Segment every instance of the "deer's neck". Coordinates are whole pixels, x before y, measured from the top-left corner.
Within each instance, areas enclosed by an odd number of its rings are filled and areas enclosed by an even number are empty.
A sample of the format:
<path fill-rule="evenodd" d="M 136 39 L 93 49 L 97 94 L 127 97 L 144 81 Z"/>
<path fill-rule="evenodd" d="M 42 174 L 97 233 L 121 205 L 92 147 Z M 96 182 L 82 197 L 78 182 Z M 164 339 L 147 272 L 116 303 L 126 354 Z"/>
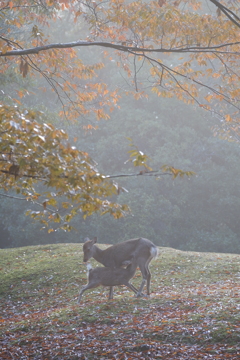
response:
<path fill-rule="evenodd" d="M 105 266 L 111 266 L 109 265 L 110 259 L 108 259 L 108 256 L 106 256 L 105 250 L 102 250 L 96 246 L 94 246 L 94 248 L 93 255 L 92 255 L 95 260 L 99 262 Z"/>

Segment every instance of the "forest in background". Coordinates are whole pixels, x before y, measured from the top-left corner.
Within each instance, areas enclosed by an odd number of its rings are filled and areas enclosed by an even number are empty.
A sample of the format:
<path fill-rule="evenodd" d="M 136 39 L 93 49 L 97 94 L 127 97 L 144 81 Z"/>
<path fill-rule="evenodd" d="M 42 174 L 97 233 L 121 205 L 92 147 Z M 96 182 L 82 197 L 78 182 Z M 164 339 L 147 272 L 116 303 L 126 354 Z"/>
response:
<path fill-rule="evenodd" d="M 115 219 L 108 214 L 101 216 L 95 214 L 85 219 L 78 215 L 70 222 L 74 229 L 70 233 L 59 230 L 49 233 L 40 223 L 24 215 L 29 208 L 28 202 L 1 197 L 0 208 L 0 220 L 1 248 L 40 244 L 66 242 L 82 242 L 85 237 L 97 236 L 100 243 L 113 243 L 135 237 L 147 237 L 159 246 L 166 246 L 184 250 L 208 251 L 240 253 L 240 226 L 238 218 L 240 203 L 239 180 L 240 176 L 239 157 L 239 143 L 214 136 L 214 127 L 220 121 L 209 112 L 204 112 L 202 108 L 185 104 L 174 98 L 163 98 L 145 91 L 148 97 L 141 96 L 138 100 L 128 95 L 123 95 L 111 113 L 109 120 L 96 120 L 91 115 L 86 118 L 82 117 L 75 123 L 64 120 L 58 116 L 61 106 L 54 93 L 37 91 L 43 86 L 44 82 L 40 75 L 34 78 L 24 77 L 16 71 L 18 64 L 1 75 L 2 102 L 10 96 L 15 97 L 15 84 L 21 88 L 25 88 L 29 93 L 34 92 L 34 96 L 24 96 L 21 100 L 23 105 L 43 112 L 48 121 L 58 128 L 63 128 L 69 135 L 71 144 L 86 152 L 97 162 L 99 171 L 108 175 L 130 174 L 135 172 L 132 164 L 128 162 L 129 139 L 150 158 L 150 165 L 154 169 L 168 163 L 176 168 L 195 172 L 196 176 L 173 179 L 168 176 L 148 176 L 118 177 L 117 182 L 128 191 L 114 196 L 119 204 L 128 204 L 132 213 L 121 219 Z M 98 77 L 98 81 L 110 81 L 110 87 L 119 84 L 119 88 L 123 87 L 126 81 L 120 68 L 117 72 L 113 64 L 117 58 L 106 59 L 103 49 L 80 49 L 82 59 L 88 64 L 94 63 L 96 57 L 105 64 Z M 73 24 L 68 13 L 63 13 L 62 19 L 56 22 L 51 37 L 57 42 L 61 33 L 61 41 L 68 41 L 77 33 L 86 31 L 85 26 L 80 22 Z M 178 63 L 179 55 L 170 54 L 167 61 L 174 66 Z M 22 37 L 31 25 L 26 25 L 25 29 L 17 29 Z M 88 121 L 92 126 L 88 131 L 82 126 Z M 143 72 L 142 77 L 148 74 Z"/>
<path fill-rule="evenodd" d="M 154 97 L 149 100 L 137 100 L 126 98 L 121 99 L 121 107 L 113 112 L 110 120 L 99 123 L 99 129 L 85 133 L 79 125 L 65 125 L 69 134 L 78 138 L 76 147 L 85 149 L 98 163 L 99 170 L 109 174 L 122 174 L 134 172 L 132 166 L 126 162 L 128 158 L 129 144 L 127 137 L 131 137 L 137 146 L 151 157 L 151 167 L 156 167 L 160 164 L 171 163 L 176 167 L 195 171 L 196 175 L 190 178 L 176 179 L 164 176 L 159 178 L 138 176 L 119 179 L 120 184 L 129 191 L 118 195 L 118 202 L 127 203 L 133 213 L 122 219 L 115 219 L 108 215 L 100 216 L 96 214 L 84 220 L 80 216 L 71 221 L 75 230 L 68 232 L 59 231 L 48 234 L 46 229 L 41 230 L 42 225 L 24 215 L 29 207 L 26 202 L 3 198 L 0 205 L 1 233 L 1 246 L 5 247 L 64 242 L 82 242 L 85 237 L 98 236 L 101 243 L 112 243 L 140 236 L 148 238 L 160 246 L 167 246 L 187 250 L 227 252 L 240 253 L 240 226 L 237 215 L 240 204 L 239 180 L 240 175 L 239 160 L 239 145 L 213 136 L 211 129 L 213 120 L 200 111 L 185 105 L 178 101 Z"/>

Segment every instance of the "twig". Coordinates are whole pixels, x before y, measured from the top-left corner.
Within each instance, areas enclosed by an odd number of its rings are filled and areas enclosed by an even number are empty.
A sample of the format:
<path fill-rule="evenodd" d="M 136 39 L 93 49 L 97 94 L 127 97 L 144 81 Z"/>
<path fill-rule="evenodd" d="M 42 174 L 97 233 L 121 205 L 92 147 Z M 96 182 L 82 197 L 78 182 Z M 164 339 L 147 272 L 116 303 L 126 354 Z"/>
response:
<path fill-rule="evenodd" d="M 106 175 L 105 178 L 109 178 L 107 179 L 114 178 L 126 177 L 139 176 L 154 176 L 171 175 L 172 177 L 173 173 L 163 172 L 160 173 L 160 170 L 147 171 L 143 170 L 145 171 L 140 171 L 139 173 L 125 174 L 110 175 Z"/>

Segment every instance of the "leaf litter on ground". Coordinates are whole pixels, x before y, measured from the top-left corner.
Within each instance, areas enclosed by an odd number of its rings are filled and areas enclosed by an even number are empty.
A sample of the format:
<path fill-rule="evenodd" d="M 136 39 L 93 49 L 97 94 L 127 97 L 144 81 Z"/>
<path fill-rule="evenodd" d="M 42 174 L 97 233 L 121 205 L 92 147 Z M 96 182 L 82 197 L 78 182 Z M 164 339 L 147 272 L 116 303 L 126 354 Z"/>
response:
<path fill-rule="evenodd" d="M 239 265 L 240 255 L 190 252 L 185 252 L 168 248 L 160 248 L 160 256 L 151 263 L 152 281 L 152 293 L 150 298 L 136 298 L 126 287 L 116 287 L 113 300 L 107 301 L 107 288 L 99 288 L 86 292 L 80 305 L 76 304 L 79 288 L 87 282 L 86 268 L 82 262 L 82 244 L 59 244 L 57 245 L 33 246 L 21 248 L 0 250 L 1 256 L 1 290 L 1 359 L 8 359 L 134 359 L 223 359 L 240 360 L 240 269 Z M 141 283 L 141 277 L 139 271 L 133 280 L 135 287 Z"/>

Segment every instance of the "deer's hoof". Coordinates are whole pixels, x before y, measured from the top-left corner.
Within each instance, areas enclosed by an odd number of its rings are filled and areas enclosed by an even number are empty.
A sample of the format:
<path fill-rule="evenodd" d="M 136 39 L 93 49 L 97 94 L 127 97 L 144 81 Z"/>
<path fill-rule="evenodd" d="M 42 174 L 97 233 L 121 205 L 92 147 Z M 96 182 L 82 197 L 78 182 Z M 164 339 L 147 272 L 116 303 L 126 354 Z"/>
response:
<path fill-rule="evenodd" d="M 137 299 L 138 297 L 142 297 L 146 298 L 150 296 L 142 293 L 137 293 L 136 295 Z"/>

